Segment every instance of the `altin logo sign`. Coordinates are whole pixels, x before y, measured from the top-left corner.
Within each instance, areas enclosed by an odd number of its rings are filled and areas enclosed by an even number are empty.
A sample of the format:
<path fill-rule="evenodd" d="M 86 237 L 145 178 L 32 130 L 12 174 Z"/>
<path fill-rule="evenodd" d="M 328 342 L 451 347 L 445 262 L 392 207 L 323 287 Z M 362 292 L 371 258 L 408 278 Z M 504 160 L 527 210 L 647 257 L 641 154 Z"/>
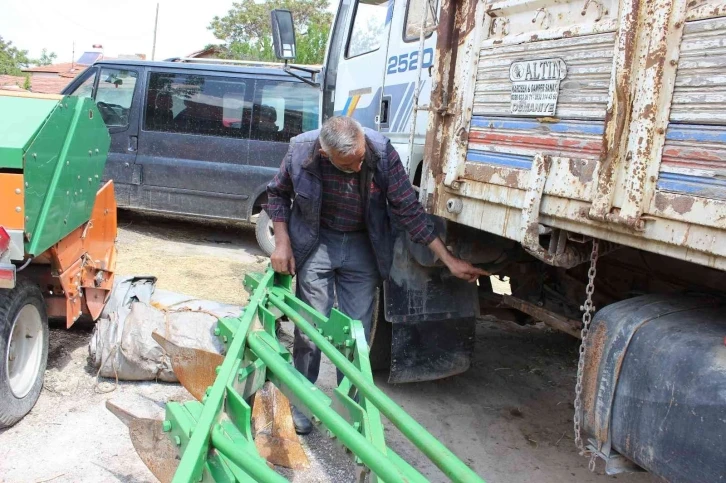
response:
<path fill-rule="evenodd" d="M 516 115 L 531 116 L 554 116 L 556 109 L 561 79 L 565 79 L 567 72 L 567 67 L 564 61 L 558 58 L 547 58 L 513 62 L 510 67 L 510 79 L 512 83 L 511 96 L 511 113 Z"/>

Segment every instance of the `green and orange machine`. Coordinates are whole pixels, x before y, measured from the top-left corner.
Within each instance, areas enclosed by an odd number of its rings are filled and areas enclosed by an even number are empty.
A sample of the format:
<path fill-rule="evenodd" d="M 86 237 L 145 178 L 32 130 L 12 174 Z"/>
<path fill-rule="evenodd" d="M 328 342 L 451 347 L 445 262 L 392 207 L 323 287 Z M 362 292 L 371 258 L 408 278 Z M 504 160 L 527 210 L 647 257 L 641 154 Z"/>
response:
<path fill-rule="evenodd" d="M 0 428 L 14 424 L 32 409 L 41 391 L 48 352 L 48 317 L 65 318 L 68 328 L 84 314 L 96 319 L 101 313 L 112 289 L 115 262 L 116 212 L 113 183 L 100 186 L 111 138 L 93 99 L 4 91 L 0 90 Z"/>

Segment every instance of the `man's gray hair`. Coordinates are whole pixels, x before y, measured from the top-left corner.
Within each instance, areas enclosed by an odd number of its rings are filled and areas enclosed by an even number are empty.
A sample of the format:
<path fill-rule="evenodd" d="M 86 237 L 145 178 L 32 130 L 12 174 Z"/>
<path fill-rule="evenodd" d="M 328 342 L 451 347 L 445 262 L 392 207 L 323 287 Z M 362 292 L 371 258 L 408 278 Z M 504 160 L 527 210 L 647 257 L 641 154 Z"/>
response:
<path fill-rule="evenodd" d="M 333 152 L 344 155 L 349 155 L 354 153 L 359 148 L 361 139 L 364 137 L 364 132 L 360 123 L 351 117 L 340 116 L 336 116 L 328 119 L 322 126 L 319 136 L 320 143 L 323 150 L 329 153 Z"/>

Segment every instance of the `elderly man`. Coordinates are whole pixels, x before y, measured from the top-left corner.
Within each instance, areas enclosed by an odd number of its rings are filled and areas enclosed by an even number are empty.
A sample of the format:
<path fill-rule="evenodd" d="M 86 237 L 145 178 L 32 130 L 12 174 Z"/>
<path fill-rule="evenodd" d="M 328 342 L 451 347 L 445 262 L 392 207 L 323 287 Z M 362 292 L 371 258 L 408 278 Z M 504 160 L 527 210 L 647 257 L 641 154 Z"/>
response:
<path fill-rule="evenodd" d="M 289 149 L 274 180 L 267 186 L 268 202 L 266 209 L 274 224 L 276 246 L 271 258 L 272 268 L 279 273 L 297 274 L 297 296 L 323 314 L 329 316 L 336 294 L 340 310 L 350 317 L 361 321 L 368 338 L 373 314 L 375 292 L 381 281 L 388 276 L 393 256 L 392 220 L 409 234 L 412 241 L 428 246 L 455 276 L 473 282 L 487 273 L 450 254 L 424 213 L 397 153 L 387 138 L 378 132 L 365 128 L 350 117 L 332 117 L 318 130 L 301 134 L 291 140 Z M 318 379 L 321 351 L 296 327 L 294 337 L 293 355 L 295 367 L 313 383 Z M 312 428 L 310 421 L 293 406 L 293 418 L 298 434 L 308 434 Z"/>

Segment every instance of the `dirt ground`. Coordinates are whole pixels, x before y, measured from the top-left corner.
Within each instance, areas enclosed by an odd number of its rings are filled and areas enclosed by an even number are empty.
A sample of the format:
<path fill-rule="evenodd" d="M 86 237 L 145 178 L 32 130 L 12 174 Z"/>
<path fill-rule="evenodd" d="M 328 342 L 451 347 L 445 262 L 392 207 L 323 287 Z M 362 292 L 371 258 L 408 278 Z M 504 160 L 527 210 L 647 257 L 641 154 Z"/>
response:
<path fill-rule="evenodd" d="M 571 337 L 540 328 L 505 325 L 482 319 L 477 326 L 475 361 L 471 370 L 462 375 L 435 382 L 399 385 L 388 385 L 385 373 L 376 374 L 376 384 L 488 482 L 645 482 L 658 481 L 646 474 L 610 476 L 589 473 L 586 460 L 578 455 L 572 441 L 572 403 L 578 344 Z M 164 401 L 189 399 L 188 393 L 178 385 L 152 382 L 136 383 L 99 379 L 87 359 L 91 327 L 87 326 L 67 330 L 52 328 L 49 359 L 43 392 L 34 410 L 14 427 L 0 431 L 0 482 L 122 482 L 135 483 L 156 481 L 133 450 L 126 427 L 104 407 L 105 400 L 144 400 L 161 416 Z M 241 304 L 247 299 L 240 280 L 246 271 L 263 270 L 268 262 L 257 248 L 252 227 L 206 225 L 122 213 L 120 220 L 118 274 L 155 274 L 158 278 L 158 287 L 204 298 Z M 354 466 L 341 449 L 317 429 L 302 441 L 313 465 L 309 471 L 285 475 L 297 482 L 354 482 Z M 434 482 L 449 481 L 388 423 L 386 428 L 387 444 Z M 324 359 L 319 385 L 329 394 L 335 379 L 334 367 Z M 285 324 L 285 342 L 290 344 L 290 326 Z"/>

